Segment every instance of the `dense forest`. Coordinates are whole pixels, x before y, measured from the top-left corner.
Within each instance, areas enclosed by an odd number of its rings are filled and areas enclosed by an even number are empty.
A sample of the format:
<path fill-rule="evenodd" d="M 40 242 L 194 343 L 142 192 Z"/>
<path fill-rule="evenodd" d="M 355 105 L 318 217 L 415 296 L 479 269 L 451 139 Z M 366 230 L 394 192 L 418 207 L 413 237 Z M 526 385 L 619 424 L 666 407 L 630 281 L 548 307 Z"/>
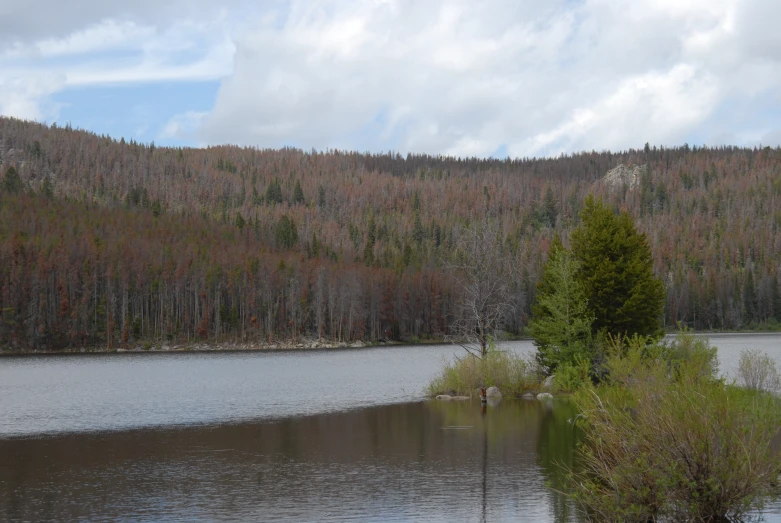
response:
<path fill-rule="evenodd" d="M 479 221 L 492 220 L 501 230 L 500 246 L 517 271 L 512 285 L 514 307 L 505 327 L 508 332 L 521 333 L 526 325 L 549 246 L 556 231 L 567 243 L 586 195 L 592 194 L 631 214 L 640 231 L 646 233 L 654 256 L 654 271 L 666 285 L 665 325 L 681 322 L 697 329 L 742 329 L 781 321 L 781 200 L 781 148 L 650 148 L 620 152 L 587 152 L 554 158 L 506 160 L 330 151 L 272 150 L 233 147 L 169 148 L 115 139 L 69 128 L 0 117 L 0 348 L 49 348 L 102 344 L 117 346 L 148 340 L 273 340 L 312 337 L 343 340 L 414 339 L 446 335 L 454 320 L 460 290 L 445 268 L 464 229 Z M 621 164 L 629 175 L 605 178 Z"/>

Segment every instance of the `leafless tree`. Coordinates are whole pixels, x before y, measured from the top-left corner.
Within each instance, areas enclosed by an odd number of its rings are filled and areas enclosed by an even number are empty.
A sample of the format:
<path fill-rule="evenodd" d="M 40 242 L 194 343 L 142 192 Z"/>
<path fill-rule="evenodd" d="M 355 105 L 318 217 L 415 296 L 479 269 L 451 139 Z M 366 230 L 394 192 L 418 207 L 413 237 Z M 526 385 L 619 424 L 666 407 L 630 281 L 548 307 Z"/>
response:
<path fill-rule="evenodd" d="M 463 230 L 456 247 L 454 258 L 446 263 L 446 267 L 451 271 L 461 290 L 462 295 L 448 340 L 459 344 L 469 353 L 482 358 L 487 354 L 488 346 L 491 339 L 499 339 L 505 319 L 513 308 L 510 292 L 513 273 L 509 259 L 504 252 L 501 234 L 498 226 L 492 222 L 476 222 L 471 228 Z"/>

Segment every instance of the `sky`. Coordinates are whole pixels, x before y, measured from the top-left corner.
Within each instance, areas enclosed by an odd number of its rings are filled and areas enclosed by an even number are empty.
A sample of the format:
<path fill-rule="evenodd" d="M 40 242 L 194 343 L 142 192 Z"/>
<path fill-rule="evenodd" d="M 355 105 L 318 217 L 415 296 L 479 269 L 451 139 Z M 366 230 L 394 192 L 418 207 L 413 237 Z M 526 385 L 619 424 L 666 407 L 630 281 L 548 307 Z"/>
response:
<path fill-rule="evenodd" d="M 586 150 L 619 150 L 654 145 L 781 145 L 781 3 L 777 0 L 385 0 L 255 0 L 68 0 L 0 0 L 0 115 L 60 124 L 159 145 L 190 146 L 233 144 L 266 148 L 291 147 L 487 157 L 553 156 Z"/>

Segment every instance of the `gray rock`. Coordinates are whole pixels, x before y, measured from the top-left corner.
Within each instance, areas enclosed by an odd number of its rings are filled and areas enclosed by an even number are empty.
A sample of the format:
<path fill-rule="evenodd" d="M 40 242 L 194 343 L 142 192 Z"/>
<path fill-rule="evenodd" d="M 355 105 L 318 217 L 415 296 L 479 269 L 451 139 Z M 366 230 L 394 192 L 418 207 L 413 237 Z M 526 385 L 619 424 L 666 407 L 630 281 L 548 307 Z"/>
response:
<path fill-rule="evenodd" d="M 452 396 L 448 395 L 437 395 L 436 398 L 437 400 L 448 401 L 452 400 L 453 398 Z"/>
<path fill-rule="evenodd" d="M 531 400 L 535 399 L 535 395 L 529 391 L 521 396 L 523 400 L 524 399 L 528 399 Z"/>
<path fill-rule="evenodd" d="M 538 394 L 537 397 L 538 400 L 544 400 L 551 399 L 553 398 L 552 394 L 545 392 Z"/>
<path fill-rule="evenodd" d="M 543 382 L 542 387 L 545 389 L 552 389 L 554 381 L 555 375 L 551 375 L 546 378 Z"/>
<path fill-rule="evenodd" d="M 501 398 L 502 394 L 500 390 L 496 387 L 489 387 L 486 391 L 486 396 L 489 397 L 494 397 Z"/>
<path fill-rule="evenodd" d="M 461 401 L 468 400 L 471 398 L 468 396 L 452 396 L 451 399 L 455 401 Z"/>

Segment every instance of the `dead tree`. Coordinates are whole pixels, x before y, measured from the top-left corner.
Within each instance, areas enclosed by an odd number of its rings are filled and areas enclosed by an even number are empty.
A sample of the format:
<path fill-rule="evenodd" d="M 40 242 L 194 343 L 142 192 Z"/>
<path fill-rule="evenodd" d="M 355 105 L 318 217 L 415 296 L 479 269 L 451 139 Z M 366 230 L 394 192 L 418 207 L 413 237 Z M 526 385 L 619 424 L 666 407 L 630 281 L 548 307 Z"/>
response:
<path fill-rule="evenodd" d="M 456 309 L 456 316 L 447 339 L 460 345 L 472 355 L 483 358 L 487 353 L 490 340 L 499 338 L 506 318 L 513 308 L 510 295 L 511 283 L 513 273 L 508 257 L 504 251 L 500 228 L 492 222 L 487 221 L 474 224 L 463 231 L 458 241 L 453 259 L 445 262 L 446 267 L 453 275 L 461 291 L 461 299 Z"/>

